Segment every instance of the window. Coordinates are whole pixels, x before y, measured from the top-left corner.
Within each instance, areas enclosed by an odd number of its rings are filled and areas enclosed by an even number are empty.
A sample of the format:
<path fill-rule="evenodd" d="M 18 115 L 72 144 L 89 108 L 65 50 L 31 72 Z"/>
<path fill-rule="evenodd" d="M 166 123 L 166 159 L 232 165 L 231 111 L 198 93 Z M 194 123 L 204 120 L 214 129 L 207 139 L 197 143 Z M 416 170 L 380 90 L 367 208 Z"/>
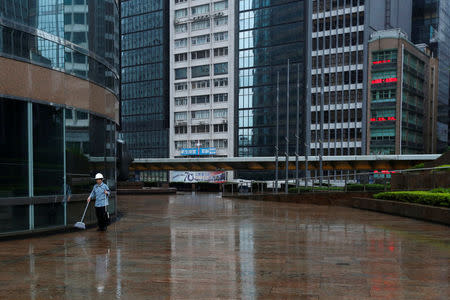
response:
<path fill-rule="evenodd" d="M 228 72 L 228 63 L 217 63 L 219 64 L 214 64 L 214 74 L 217 75 L 227 74 Z"/>
<path fill-rule="evenodd" d="M 228 100 L 228 94 L 226 93 L 222 93 L 220 94 L 214 94 L 214 101 L 215 103 L 220 102 L 227 102 Z"/>
<path fill-rule="evenodd" d="M 175 26 L 175 32 L 178 33 L 183 33 L 187 32 L 187 24 L 178 24 L 176 25 Z"/>
<path fill-rule="evenodd" d="M 179 39 L 175 40 L 175 48 L 183 48 L 187 47 L 187 39 L 185 38 L 183 39 Z"/>
<path fill-rule="evenodd" d="M 214 33 L 214 41 L 218 42 L 221 41 L 227 41 L 228 39 L 228 32 L 217 32 L 219 33 Z"/>
<path fill-rule="evenodd" d="M 214 112 L 214 118 L 226 118 L 227 116 L 227 109 L 215 109 Z"/>
<path fill-rule="evenodd" d="M 187 9 L 185 8 L 183 9 L 175 10 L 175 19 L 177 19 L 182 18 L 187 16 Z"/>
<path fill-rule="evenodd" d="M 175 149 L 179 149 L 186 148 L 188 147 L 188 143 L 185 139 L 184 141 L 176 141 L 174 142 L 175 146 Z"/>
<path fill-rule="evenodd" d="M 207 35 L 203 35 L 197 36 L 191 38 L 191 44 L 194 45 L 200 45 L 205 44 L 210 42 L 210 36 L 208 33 Z"/>
<path fill-rule="evenodd" d="M 228 127 L 226 123 L 224 124 L 215 124 L 213 125 L 214 129 L 214 131 L 215 133 L 220 132 L 226 132 L 228 131 Z"/>
<path fill-rule="evenodd" d="M 208 119 L 210 114 L 210 111 L 208 110 L 200 110 L 198 111 L 192 111 L 191 114 L 191 118 L 194 119 Z"/>
<path fill-rule="evenodd" d="M 228 24 L 228 17 L 226 16 L 222 16 L 224 17 L 218 17 L 214 18 L 214 22 L 215 26 L 224 26 Z"/>
<path fill-rule="evenodd" d="M 186 0 L 175 0 L 175 4 L 185 3 L 188 1 Z"/>
<path fill-rule="evenodd" d="M 175 77 L 176 81 L 178 79 L 186 79 L 187 77 L 187 68 L 177 68 L 179 69 L 175 69 Z"/>
<path fill-rule="evenodd" d="M 221 48 L 215 48 L 214 51 L 214 55 L 215 57 L 220 56 L 227 56 L 228 54 L 228 47 L 223 47 Z"/>
<path fill-rule="evenodd" d="M 191 68 L 191 75 L 194 79 L 196 77 L 209 76 L 210 72 L 209 70 L 210 66 L 208 65 L 203 65 L 201 66 L 196 66 Z"/>
<path fill-rule="evenodd" d="M 216 2 L 214 4 L 214 11 L 219 11 L 223 10 L 228 9 L 228 0 L 224 1 L 222 1 Z"/>
<path fill-rule="evenodd" d="M 74 13 L 74 24 L 85 24 L 85 14 L 83 13 Z"/>
<path fill-rule="evenodd" d="M 191 147 L 210 147 L 210 140 L 194 140 L 196 141 L 191 141 Z"/>
<path fill-rule="evenodd" d="M 224 87 L 228 86 L 228 78 L 221 78 L 217 79 L 214 79 L 214 87 Z"/>
<path fill-rule="evenodd" d="M 175 131 L 175 134 L 186 134 L 187 132 L 187 126 L 185 125 L 183 126 L 176 126 L 174 127 Z"/>
<path fill-rule="evenodd" d="M 187 53 L 181 53 L 179 54 L 175 54 L 175 62 L 187 61 Z"/>
<path fill-rule="evenodd" d="M 396 60 L 397 58 L 397 49 L 393 50 L 381 51 L 373 52 L 372 55 L 372 62 L 384 61 L 391 60 L 391 62 Z"/>
<path fill-rule="evenodd" d="M 175 89 L 176 91 L 180 91 L 187 90 L 187 83 L 185 82 L 181 83 L 175 83 Z"/>
<path fill-rule="evenodd" d="M 209 13 L 209 4 L 205 4 L 205 5 L 196 6 L 191 8 L 192 15 L 206 14 Z"/>
<path fill-rule="evenodd" d="M 175 97 L 175 106 L 183 106 L 187 105 L 187 97 Z"/>
<path fill-rule="evenodd" d="M 175 121 L 183 121 L 187 120 L 187 112 L 175 112 L 174 117 L 175 115 Z"/>
<path fill-rule="evenodd" d="M 209 133 L 210 131 L 210 125 L 200 124 L 202 125 L 197 125 L 191 126 L 191 132 L 194 133 Z"/>
<path fill-rule="evenodd" d="M 199 51 L 196 51 L 191 53 L 191 59 L 200 59 L 209 58 L 210 56 L 210 50 L 203 50 Z"/>
<path fill-rule="evenodd" d="M 208 19 L 206 20 L 196 21 L 192 23 L 191 24 L 191 30 L 193 31 L 205 29 L 210 28 L 210 20 Z"/>
<path fill-rule="evenodd" d="M 209 95 L 201 95 L 199 96 L 192 96 L 191 99 L 191 103 L 194 104 L 205 104 L 210 102 L 210 98 Z"/>
<path fill-rule="evenodd" d="M 213 144 L 215 148 L 219 148 L 226 149 L 228 146 L 228 140 L 224 139 L 215 139 L 214 141 L 213 139 Z"/>
<path fill-rule="evenodd" d="M 202 89 L 209 88 L 210 86 L 210 80 L 201 80 L 199 81 L 192 81 L 192 89 Z"/>

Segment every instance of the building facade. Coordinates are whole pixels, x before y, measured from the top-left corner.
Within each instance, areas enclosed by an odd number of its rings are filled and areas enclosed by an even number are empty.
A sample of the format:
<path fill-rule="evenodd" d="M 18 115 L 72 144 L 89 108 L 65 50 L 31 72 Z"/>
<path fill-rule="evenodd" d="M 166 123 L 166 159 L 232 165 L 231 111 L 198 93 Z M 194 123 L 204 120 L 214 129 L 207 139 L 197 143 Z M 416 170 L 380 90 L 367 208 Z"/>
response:
<path fill-rule="evenodd" d="M 437 152 L 440 153 L 444 152 L 450 144 L 450 133 L 449 128 L 450 112 L 449 108 L 450 86 L 450 2 L 437 0 L 435 1 L 417 0 L 413 0 L 412 34 L 411 39 L 414 44 L 425 43 L 429 46 L 434 56 L 439 58 L 439 63 L 438 104 L 437 135 Z"/>
<path fill-rule="evenodd" d="M 314 0 L 310 11 L 312 24 L 311 45 L 311 92 L 310 123 L 311 155 L 360 155 L 366 153 L 366 110 L 367 100 L 366 96 L 368 41 L 370 35 L 373 31 L 394 28 L 401 28 L 409 34 L 411 30 L 411 1 L 347 0 Z"/>
<path fill-rule="evenodd" d="M 383 154 L 412 154 L 435 153 L 437 144 L 436 127 L 438 100 L 438 60 L 432 57 L 430 49 L 424 44 L 417 46 L 413 45 L 407 38 L 406 34 L 398 30 L 387 30 L 373 33 L 368 45 L 369 57 L 368 98 L 367 113 L 368 117 L 367 128 L 368 141 L 367 146 L 367 153 L 372 155 Z"/>
<path fill-rule="evenodd" d="M 197 157 L 201 155 L 224 157 L 232 157 L 234 144 L 234 96 L 233 92 L 234 72 L 234 1 L 223 0 L 219 1 L 201 0 L 170 0 L 170 144 L 170 157 Z"/>
<path fill-rule="evenodd" d="M 169 28 L 169 2 L 162 0 L 130 0 L 121 2 L 121 36 L 122 40 L 121 59 L 121 116 L 122 134 L 132 157 L 137 158 L 168 157 L 169 153 L 168 143 L 169 139 Z"/>
<path fill-rule="evenodd" d="M 84 207 L 86 199 L 94 183 L 92 179 L 96 172 L 103 173 L 109 186 L 114 192 L 116 184 L 116 128 L 119 122 L 119 15 L 118 2 L 113 0 L 95 1 L 80 0 L 26 1 L 0 1 L 0 221 L 0 235 L 68 226 L 78 221 Z M 115 191 L 110 198 L 110 212 L 115 210 Z M 95 218 L 93 211 L 89 211 L 86 222 L 92 222 Z"/>

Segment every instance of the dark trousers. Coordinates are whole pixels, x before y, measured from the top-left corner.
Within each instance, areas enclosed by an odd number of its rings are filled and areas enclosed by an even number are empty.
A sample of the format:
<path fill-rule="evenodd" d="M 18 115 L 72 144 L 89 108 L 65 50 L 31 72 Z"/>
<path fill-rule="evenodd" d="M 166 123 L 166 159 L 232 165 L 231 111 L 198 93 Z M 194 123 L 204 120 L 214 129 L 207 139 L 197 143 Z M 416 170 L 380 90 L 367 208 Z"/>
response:
<path fill-rule="evenodd" d="M 98 224 L 99 229 L 104 230 L 106 230 L 108 224 L 107 223 L 107 214 L 106 207 L 104 206 L 102 207 L 95 207 Z"/>

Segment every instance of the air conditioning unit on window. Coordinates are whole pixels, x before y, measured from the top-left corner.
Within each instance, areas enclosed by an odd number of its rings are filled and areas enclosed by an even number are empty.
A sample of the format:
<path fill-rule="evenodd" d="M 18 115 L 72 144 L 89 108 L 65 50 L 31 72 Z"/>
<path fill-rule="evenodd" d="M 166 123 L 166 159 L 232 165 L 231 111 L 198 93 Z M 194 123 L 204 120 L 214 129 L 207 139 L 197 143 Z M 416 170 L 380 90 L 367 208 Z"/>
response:
<path fill-rule="evenodd" d="M 227 120 L 225 119 L 221 121 L 223 122 L 221 123 L 226 124 L 227 122 Z"/>

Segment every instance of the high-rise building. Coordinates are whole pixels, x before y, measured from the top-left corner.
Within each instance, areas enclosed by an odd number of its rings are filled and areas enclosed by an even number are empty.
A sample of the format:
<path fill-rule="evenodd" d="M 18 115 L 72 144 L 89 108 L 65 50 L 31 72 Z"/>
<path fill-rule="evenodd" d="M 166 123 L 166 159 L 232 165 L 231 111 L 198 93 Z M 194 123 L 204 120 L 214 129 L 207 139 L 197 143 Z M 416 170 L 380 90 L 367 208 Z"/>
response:
<path fill-rule="evenodd" d="M 411 1 L 389 0 L 390 1 L 370 0 L 313 0 L 310 12 L 312 25 L 311 44 L 311 108 L 311 122 L 310 126 L 311 150 L 311 155 L 358 155 L 365 154 L 366 146 L 366 117 L 367 93 L 366 88 L 368 69 L 368 40 L 371 33 L 377 30 L 393 28 L 400 28 L 408 34 L 411 30 Z"/>
<path fill-rule="evenodd" d="M 201 0 L 171 0 L 170 16 L 170 157 L 180 157 L 206 155 L 220 157 L 234 157 L 233 147 L 234 143 L 234 96 L 233 92 L 234 68 L 234 1 L 223 0 L 219 1 Z"/>
<path fill-rule="evenodd" d="M 126 0 L 121 2 L 121 36 L 122 40 L 121 65 L 122 74 L 121 81 L 121 116 L 122 134 L 132 156 L 136 158 L 169 157 L 169 151 L 168 145 L 169 139 L 169 18 L 169 1 L 159 0 Z M 166 178 L 154 178 L 158 180 Z"/>
<path fill-rule="evenodd" d="M 236 38 L 237 60 L 235 89 L 236 95 L 236 155 L 241 156 L 274 156 L 277 132 L 277 94 L 279 101 L 279 155 L 285 155 L 287 138 L 289 139 L 289 154 L 294 156 L 296 149 L 296 120 L 297 103 L 299 103 L 300 117 L 300 132 L 299 136 L 300 154 L 303 153 L 305 138 L 305 123 L 303 118 L 305 110 L 305 82 L 307 44 L 306 13 L 307 1 L 255 1 L 243 0 L 238 2 Z M 288 120 L 287 107 L 289 107 L 289 124 Z M 268 173 L 259 178 L 267 178 Z M 289 77 L 289 94 L 287 91 Z M 296 83 L 300 83 L 299 89 Z"/>
<path fill-rule="evenodd" d="M 450 86 L 450 1 L 446 0 L 437 0 L 433 1 L 423 0 L 413 0 L 412 32 L 411 39 L 414 44 L 425 43 L 430 46 L 434 56 L 439 58 L 438 106 L 437 135 L 437 152 L 441 153 L 447 149 L 450 144 L 449 117 L 450 112 L 449 108 Z"/>
<path fill-rule="evenodd" d="M 64 228 L 78 221 L 84 207 L 86 198 L 92 188 L 92 178 L 98 171 L 104 174 L 107 183 L 113 191 L 110 198 L 110 211 L 115 211 L 116 161 L 116 128 L 119 122 L 119 13 L 118 0 L 64 0 L 38 1 L 11 0 L 0 2 L 0 196 L 0 234 L 25 231 Z M 85 221 L 92 222 L 94 214 L 90 212 Z"/>
<path fill-rule="evenodd" d="M 435 153 L 436 147 L 436 135 L 438 64 L 437 59 L 432 57 L 430 49 L 424 44 L 415 46 L 408 40 L 406 34 L 397 29 L 374 32 L 372 35 L 368 45 L 369 62 L 368 67 L 369 74 L 368 79 L 368 93 L 367 154 L 412 154 Z"/>

